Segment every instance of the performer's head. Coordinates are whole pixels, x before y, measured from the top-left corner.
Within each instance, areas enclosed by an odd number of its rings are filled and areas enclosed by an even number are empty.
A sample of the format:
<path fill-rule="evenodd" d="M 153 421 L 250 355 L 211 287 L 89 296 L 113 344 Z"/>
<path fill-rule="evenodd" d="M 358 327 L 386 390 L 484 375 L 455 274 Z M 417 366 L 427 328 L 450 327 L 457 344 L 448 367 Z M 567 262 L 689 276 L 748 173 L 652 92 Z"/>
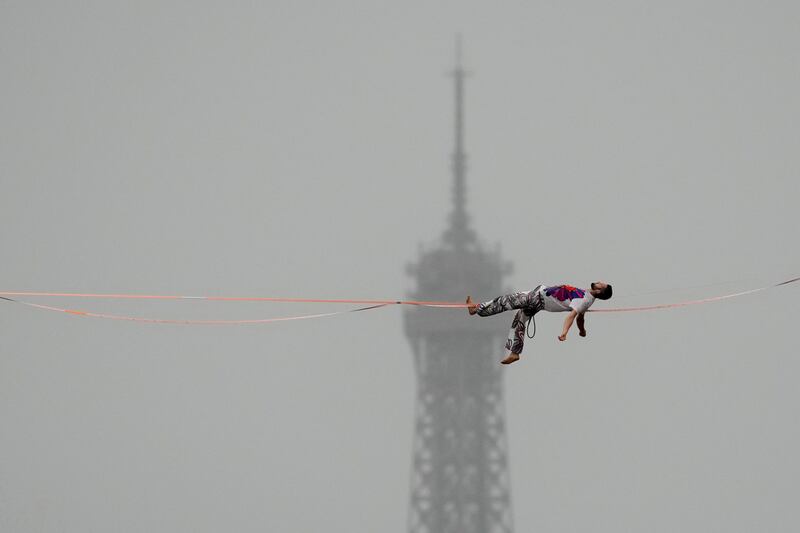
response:
<path fill-rule="evenodd" d="M 606 282 L 600 281 L 595 282 L 591 283 L 591 293 L 597 298 L 603 300 L 607 300 L 611 298 L 612 294 L 612 286 Z"/>

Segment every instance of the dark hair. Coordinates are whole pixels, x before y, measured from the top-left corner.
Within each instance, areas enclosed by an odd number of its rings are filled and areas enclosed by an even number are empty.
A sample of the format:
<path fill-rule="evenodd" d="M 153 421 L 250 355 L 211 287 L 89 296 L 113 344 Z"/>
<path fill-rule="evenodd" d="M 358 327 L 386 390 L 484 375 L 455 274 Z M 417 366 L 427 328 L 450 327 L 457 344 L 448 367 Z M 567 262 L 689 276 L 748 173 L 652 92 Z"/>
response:
<path fill-rule="evenodd" d="M 612 286 L 610 285 L 606 285 L 606 286 L 598 296 L 596 297 L 602 300 L 607 300 L 611 298 L 612 296 Z"/>

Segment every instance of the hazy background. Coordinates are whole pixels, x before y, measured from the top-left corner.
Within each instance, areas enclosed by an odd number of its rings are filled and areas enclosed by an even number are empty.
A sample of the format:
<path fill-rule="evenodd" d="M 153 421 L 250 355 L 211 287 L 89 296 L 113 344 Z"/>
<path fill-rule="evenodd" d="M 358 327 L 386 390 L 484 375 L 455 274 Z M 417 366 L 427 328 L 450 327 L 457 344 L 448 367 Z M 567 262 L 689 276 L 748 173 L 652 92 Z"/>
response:
<path fill-rule="evenodd" d="M 467 83 L 468 200 L 473 222 L 488 243 L 499 242 L 516 268 L 507 285 L 524 290 L 541 283 L 612 281 L 618 298 L 598 306 L 669 301 L 723 293 L 799 275 L 797 177 L 800 170 L 800 8 L 794 2 L 506 2 L 128 2 L 0 1 L 0 290 L 62 290 L 316 297 L 403 297 L 412 285 L 404 270 L 420 244 L 439 236 L 450 208 L 451 80 L 454 34 L 463 33 L 466 66 L 476 74 Z M 91 320 L 0 304 L 0 530 L 4 531 L 307 531 L 400 532 L 406 530 L 415 380 L 398 308 L 307 322 L 224 328 L 147 325 Z M 797 328 L 799 287 L 790 286 L 722 303 L 648 314 L 596 315 L 586 320 L 590 337 L 556 341 L 561 316 L 542 316 L 537 338 L 506 378 L 515 531 L 790 532 L 800 528 Z M 120 303 L 86 301 L 68 305 L 148 316 L 255 318 L 330 308 L 202 302 Z M 645 294 L 654 291 L 734 281 L 701 289 Z"/>

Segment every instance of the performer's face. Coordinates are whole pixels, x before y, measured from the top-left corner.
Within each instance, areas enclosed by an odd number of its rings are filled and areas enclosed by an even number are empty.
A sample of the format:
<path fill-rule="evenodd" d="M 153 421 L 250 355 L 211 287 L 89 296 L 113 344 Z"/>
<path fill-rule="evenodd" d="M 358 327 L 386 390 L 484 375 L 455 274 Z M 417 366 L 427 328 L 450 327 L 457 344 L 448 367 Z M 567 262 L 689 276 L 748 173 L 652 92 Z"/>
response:
<path fill-rule="evenodd" d="M 591 287 L 592 293 L 596 295 L 597 294 L 603 291 L 608 285 L 608 284 L 602 281 L 591 282 Z"/>

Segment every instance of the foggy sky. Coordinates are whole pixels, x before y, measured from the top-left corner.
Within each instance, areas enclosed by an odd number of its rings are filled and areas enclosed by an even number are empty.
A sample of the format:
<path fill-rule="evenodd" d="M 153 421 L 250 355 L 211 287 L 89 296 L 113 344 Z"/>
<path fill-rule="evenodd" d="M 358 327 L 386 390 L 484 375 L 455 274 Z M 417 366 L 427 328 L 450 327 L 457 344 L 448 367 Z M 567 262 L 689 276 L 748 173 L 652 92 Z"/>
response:
<path fill-rule="evenodd" d="M 508 288 L 608 279 L 616 297 L 604 306 L 671 301 L 736 291 L 798 275 L 797 214 L 800 127 L 799 8 L 792 2 L 532 3 L 428 2 L 78 3 L 4 1 L 0 3 L 0 203 L 0 289 L 400 299 L 414 286 L 404 271 L 421 244 L 436 243 L 450 209 L 453 42 L 460 31 L 465 47 L 468 206 L 475 229 L 516 265 Z M 415 385 L 411 357 L 398 308 L 299 323 L 223 328 L 144 325 L 92 320 L 4 304 L 0 308 L 0 528 L 4 531 L 297 531 L 400 532 L 406 529 Z M 515 531 L 785 532 L 798 530 L 798 370 L 796 328 L 798 287 L 791 286 L 720 303 L 655 313 L 588 316 L 589 337 L 556 341 L 562 316 L 541 316 L 536 340 L 507 372 L 506 392 Z M 256 318 L 323 309 L 269 304 L 75 302 L 93 309 L 154 316 Z M 512 316 L 495 320 L 504 333 Z"/>

